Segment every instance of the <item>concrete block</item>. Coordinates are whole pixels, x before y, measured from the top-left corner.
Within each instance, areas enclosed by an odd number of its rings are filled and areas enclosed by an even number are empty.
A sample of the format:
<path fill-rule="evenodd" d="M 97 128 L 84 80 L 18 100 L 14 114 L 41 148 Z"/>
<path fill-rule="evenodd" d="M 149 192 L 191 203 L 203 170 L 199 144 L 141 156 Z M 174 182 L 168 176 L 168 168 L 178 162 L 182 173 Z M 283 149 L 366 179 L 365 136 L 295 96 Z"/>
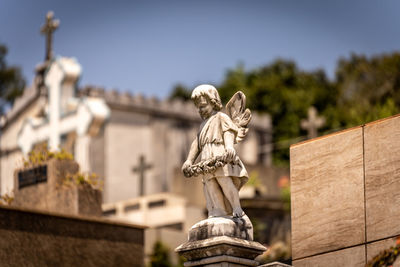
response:
<path fill-rule="evenodd" d="M 32 172 L 39 168 L 46 167 L 47 171 L 41 176 L 46 177 L 45 181 L 31 184 L 28 186 L 20 188 L 19 181 L 19 172 L 27 172 L 27 169 L 17 169 L 14 174 L 14 201 L 10 204 L 13 206 L 69 214 L 77 214 L 93 216 L 101 216 L 102 212 L 101 208 L 102 194 L 100 190 L 92 188 L 89 184 L 84 184 L 76 185 L 74 180 L 66 185 L 66 177 L 77 173 L 79 169 L 79 165 L 74 160 L 63 160 L 51 159 L 45 164 L 38 167 L 29 168 L 28 171 Z"/>

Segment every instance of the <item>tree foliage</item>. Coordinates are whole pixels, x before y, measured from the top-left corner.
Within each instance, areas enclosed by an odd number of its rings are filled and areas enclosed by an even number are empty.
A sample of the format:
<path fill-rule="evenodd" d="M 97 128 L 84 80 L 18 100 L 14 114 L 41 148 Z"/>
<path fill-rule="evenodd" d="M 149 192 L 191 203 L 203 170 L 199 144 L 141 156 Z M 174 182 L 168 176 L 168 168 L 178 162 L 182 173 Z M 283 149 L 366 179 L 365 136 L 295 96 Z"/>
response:
<path fill-rule="evenodd" d="M 172 267 L 172 265 L 169 256 L 169 249 L 162 242 L 158 241 L 154 244 L 153 250 L 153 254 L 151 255 L 150 262 L 150 266 L 153 267 Z"/>
<path fill-rule="evenodd" d="M 184 85 L 180 84 L 176 84 L 172 90 L 170 95 L 169 99 L 180 99 L 186 101 L 191 99 L 191 93 Z"/>
<path fill-rule="evenodd" d="M 222 99 L 225 104 L 237 90 L 242 90 L 247 97 L 248 106 L 255 111 L 267 113 L 271 115 L 273 126 L 274 158 L 275 164 L 287 164 L 289 159 L 289 145 L 299 140 L 298 136 L 306 136 L 306 131 L 300 128 L 301 119 L 307 118 L 307 112 L 310 106 L 314 106 L 326 120 L 325 126 L 318 131 L 324 133 L 358 125 L 398 113 L 400 105 L 400 53 L 379 55 L 368 58 L 362 55 L 352 55 L 348 58 L 343 58 L 338 61 L 334 80 L 329 80 L 323 70 L 308 71 L 300 70 L 293 61 L 280 59 L 260 68 L 246 71 L 243 66 L 239 65 L 232 69 L 228 70 L 222 83 L 216 86 L 219 90 Z M 190 90 L 179 88 L 189 94 Z"/>
<path fill-rule="evenodd" d="M 242 90 L 247 97 L 247 101 L 249 108 L 256 111 L 265 112 L 271 115 L 273 126 L 273 137 L 274 143 L 280 143 L 305 134 L 300 127 L 300 119 L 307 117 L 307 111 L 310 106 L 315 106 L 319 110 L 328 105 L 334 105 L 334 100 L 337 93 L 334 87 L 331 86 L 323 71 L 307 72 L 299 70 L 295 63 L 291 61 L 277 60 L 271 64 L 256 70 L 245 72 L 241 65 L 232 70 L 229 70 L 223 83 L 219 87 L 222 100 L 227 101 L 236 90 Z M 289 158 L 289 154 L 287 149 L 280 149 L 276 145 L 275 154 L 275 163 L 287 162 Z"/>
<path fill-rule="evenodd" d="M 361 124 L 393 115 L 399 112 L 400 102 L 400 54 L 396 53 L 376 56 L 370 58 L 360 55 L 353 54 L 349 59 L 340 59 L 336 72 L 336 87 L 341 91 L 337 100 L 337 124 L 341 124 L 347 127 Z"/>
<path fill-rule="evenodd" d="M 0 44 L 0 114 L 4 113 L 5 109 L 7 105 L 12 105 L 15 99 L 22 94 L 23 90 L 25 86 L 25 81 L 22 76 L 21 71 L 18 67 L 12 66 L 8 66 L 5 58 L 8 51 L 5 45 Z"/>

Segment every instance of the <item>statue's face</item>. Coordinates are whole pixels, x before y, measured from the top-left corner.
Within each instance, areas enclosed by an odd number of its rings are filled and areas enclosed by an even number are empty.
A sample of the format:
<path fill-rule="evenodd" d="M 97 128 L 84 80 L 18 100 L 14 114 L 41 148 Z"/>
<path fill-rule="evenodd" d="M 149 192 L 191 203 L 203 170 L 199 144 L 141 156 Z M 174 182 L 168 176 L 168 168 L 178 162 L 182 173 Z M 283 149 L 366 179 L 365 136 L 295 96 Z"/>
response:
<path fill-rule="evenodd" d="M 209 99 L 206 97 L 202 95 L 203 96 L 200 96 L 196 102 L 196 106 L 198 109 L 198 111 L 202 119 L 206 119 L 210 117 L 212 115 L 213 111 L 213 107 Z"/>

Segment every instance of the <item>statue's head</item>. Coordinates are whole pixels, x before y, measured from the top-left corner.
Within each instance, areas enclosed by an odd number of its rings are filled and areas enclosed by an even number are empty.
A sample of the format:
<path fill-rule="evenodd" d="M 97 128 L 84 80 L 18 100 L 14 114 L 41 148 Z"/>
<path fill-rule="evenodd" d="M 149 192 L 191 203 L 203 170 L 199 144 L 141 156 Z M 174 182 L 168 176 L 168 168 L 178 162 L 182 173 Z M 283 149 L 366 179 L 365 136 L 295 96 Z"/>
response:
<path fill-rule="evenodd" d="M 191 97 L 197 107 L 198 107 L 199 104 L 202 97 L 206 98 L 211 104 L 213 108 L 214 111 L 218 111 L 222 109 L 222 105 L 220 97 L 217 90 L 214 86 L 206 84 L 204 84 L 196 87 L 193 91 Z"/>

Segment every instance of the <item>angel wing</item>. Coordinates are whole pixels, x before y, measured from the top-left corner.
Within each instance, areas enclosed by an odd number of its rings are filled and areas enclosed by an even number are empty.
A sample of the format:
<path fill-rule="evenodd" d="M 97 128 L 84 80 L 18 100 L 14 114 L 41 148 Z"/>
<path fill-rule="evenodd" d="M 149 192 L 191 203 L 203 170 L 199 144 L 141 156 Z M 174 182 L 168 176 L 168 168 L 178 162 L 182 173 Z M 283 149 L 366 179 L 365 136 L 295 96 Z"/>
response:
<path fill-rule="evenodd" d="M 236 138 L 236 143 L 238 143 L 242 141 L 246 135 L 248 131 L 248 130 L 247 126 L 251 119 L 251 111 L 247 108 L 248 109 L 245 108 L 246 104 L 246 97 L 243 92 L 239 91 L 232 96 L 232 97 L 229 101 L 226 106 L 226 111 L 229 116 L 235 124 L 239 129 L 239 131 Z"/>

